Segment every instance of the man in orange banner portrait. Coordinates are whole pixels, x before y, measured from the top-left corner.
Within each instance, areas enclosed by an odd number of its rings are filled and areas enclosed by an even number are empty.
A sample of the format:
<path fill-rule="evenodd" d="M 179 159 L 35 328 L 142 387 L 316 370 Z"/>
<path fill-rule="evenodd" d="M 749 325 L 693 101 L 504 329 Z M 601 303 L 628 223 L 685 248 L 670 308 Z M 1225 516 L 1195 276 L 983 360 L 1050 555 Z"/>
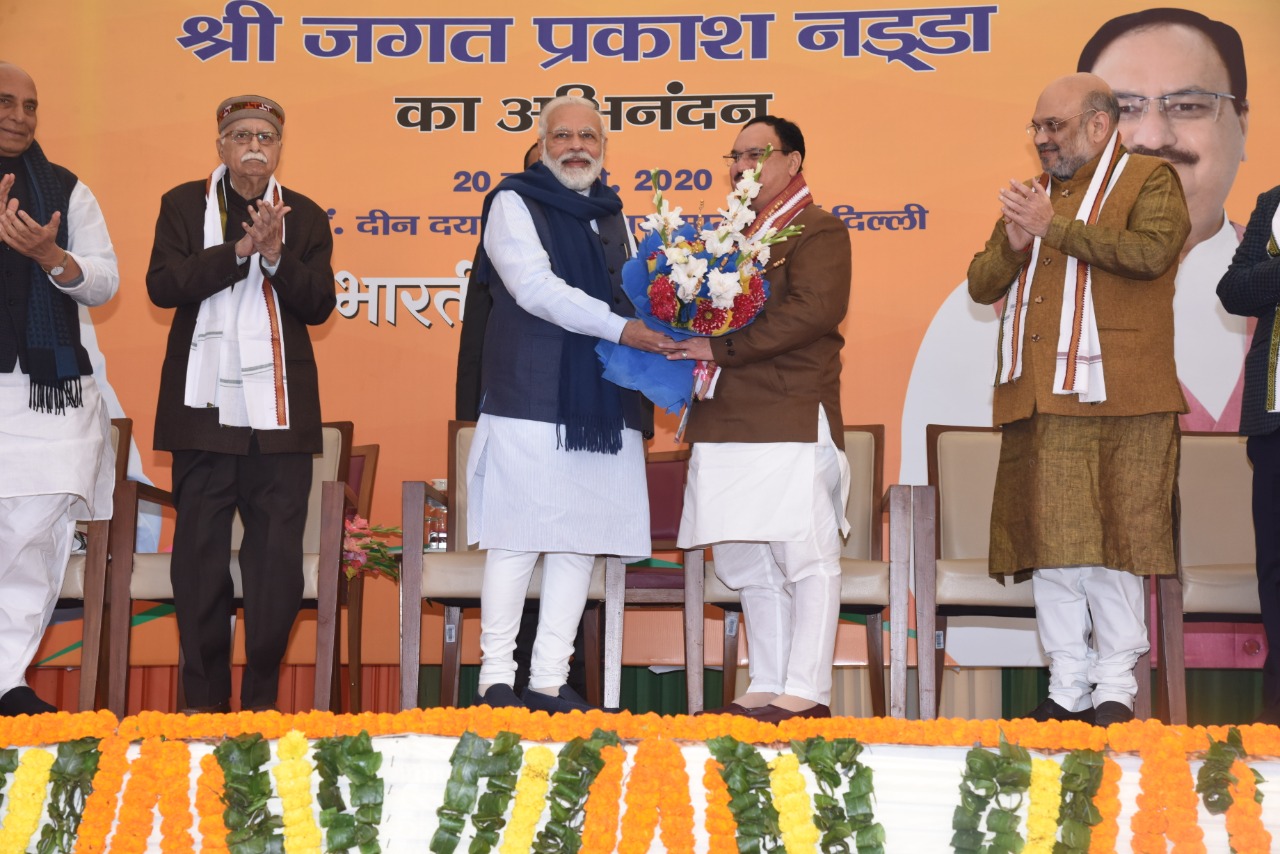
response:
<path fill-rule="evenodd" d="M 246 663 L 239 697 L 242 709 L 268 709 L 276 704 L 280 665 L 303 594 L 302 547 L 314 454 L 321 451 L 321 420 L 316 365 L 307 327 L 324 323 L 335 307 L 331 233 L 326 213 L 309 198 L 281 186 L 276 175 L 283 147 L 284 112 L 278 103 L 254 94 L 225 99 L 216 109 L 218 166 L 210 177 L 181 184 L 162 197 L 147 281 L 148 293 L 156 306 L 175 309 L 162 369 L 154 439 L 155 449 L 173 452 L 173 492 L 177 514 L 171 569 L 175 608 L 184 663 L 181 676 L 189 710 L 229 712 L 231 703 L 232 525 L 237 512 L 245 530 L 238 556 L 243 588 Z"/>
<path fill-rule="evenodd" d="M 99 204 L 90 189 L 66 168 L 50 162 L 35 139 L 39 107 L 34 80 L 19 67 L 0 61 L 0 716 L 57 711 L 28 688 L 23 677 L 52 615 L 66 571 L 77 519 L 110 519 L 115 456 L 108 442 L 109 419 L 87 352 L 80 339 L 79 306 L 101 305 L 115 296 L 119 281 L 116 257 Z"/>

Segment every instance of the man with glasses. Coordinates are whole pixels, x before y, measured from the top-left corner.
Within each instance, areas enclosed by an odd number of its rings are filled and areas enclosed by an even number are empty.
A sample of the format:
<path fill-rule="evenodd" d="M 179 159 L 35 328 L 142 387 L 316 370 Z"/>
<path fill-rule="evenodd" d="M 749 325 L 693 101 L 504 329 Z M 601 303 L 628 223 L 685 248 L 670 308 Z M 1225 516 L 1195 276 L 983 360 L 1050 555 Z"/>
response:
<path fill-rule="evenodd" d="M 851 252 L 849 232 L 841 221 L 816 205 L 802 171 L 806 152 L 804 136 L 794 121 L 765 115 L 747 122 L 725 159 L 734 185 L 765 156 L 748 235 L 796 224 L 801 234 L 774 246 L 765 273 L 772 290 L 761 314 L 752 324 L 719 338 L 694 338 L 665 345 L 670 357 L 714 362 L 720 372 L 711 395 L 690 405 L 686 437 L 693 445 L 679 540 L 680 549 L 714 544 L 716 574 L 728 587 L 740 591 L 750 651 L 750 687 L 735 703 L 716 711 L 773 723 L 796 717 L 829 717 L 835 637 L 839 618 L 841 537 L 849 530 L 845 514 L 850 474 L 844 453 L 840 392 L 842 332 L 850 292 Z"/>
<path fill-rule="evenodd" d="M 148 292 L 155 305 L 175 310 L 160 381 L 154 448 L 173 452 L 173 492 L 177 513 L 171 573 L 184 666 L 182 676 L 188 711 L 230 712 L 233 591 L 230 569 L 232 521 L 238 510 L 245 531 L 239 554 L 245 615 L 246 663 L 239 696 L 241 709 L 266 710 L 276 704 L 280 664 L 303 593 L 302 546 L 314 454 L 322 450 L 317 371 L 307 327 L 324 323 L 335 307 L 331 233 L 326 213 L 310 199 L 279 184 L 276 174 L 283 146 L 284 111 L 278 103 L 258 95 L 228 98 L 216 108 L 218 166 L 209 177 L 179 185 L 162 197 L 147 281 Z"/>
<path fill-rule="evenodd" d="M 545 104 L 539 117 L 540 162 L 503 180 L 485 201 L 475 277 L 489 284 L 493 303 L 484 337 L 478 422 L 466 472 L 469 493 L 468 540 L 487 550 L 481 600 L 481 665 L 478 702 L 492 706 L 521 706 L 554 713 L 588 708 L 582 697 L 567 685 L 569 663 L 596 556 L 607 554 L 637 560 L 651 553 L 643 439 L 652 435 L 652 407 L 637 394 L 606 381 L 594 348 L 599 338 L 655 352 L 668 338 L 643 326 L 621 288 L 621 270 L 634 251 L 618 195 L 600 180 L 607 142 L 600 114 L 589 100 L 562 96 Z M 520 697 L 513 691 L 516 669 L 513 653 L 529 584 L 540 557 L 543 570 L 538 630 L 532 651 L 528 687 Z"/>
<path fill-rule="evenodd" d="M 24 674 L 51 619 L 71 551 L 76 520 L 111 518 L 114 469 L 107 410 L 80 334 L 79 307 L 104 304 L 116 294 L 119 280 L 116 258 L 99 204 L 90 189 L 66 168 L 50 162 L 35 138 L 39 108 L 34 81 L 22 68 L 0 61 L 0 716 L 57 711 L 25 684 Z"/>
<path fill-rule="evenodd" d="M 1230 221 L 1223 207 L 1244 156 L 1249 113 L 1245 56 L 1240 34 L 1230 25 L 1184 9 L 1155 8 L 1110 19 L 1097 30 L 1080 53 L 1077 71 L 1096 73 L 1116 91 L 1121 103 L 1120 135 L 1131 152 L 1159 156 L 1173 164 L 1184 186 L 1193 228 L 1182 249 L 1174 299 L 1175 349 L 1179 376 L 1190 410 L 1179 418 L 1181 429 L 1235 431 L 1239 426 L 1245 355 L 1248 348 L 1247 320 L 1227 313 L 1213 291 L 1230 262 L 1243 230 Z M 991 360 L 991 340 L 996 322 L 994 313 L 974 308 L 961 285 L 939 309 L 919 349 L 903 409 L 903 483 L 925 482 L 925 425 L 932 423 L 978 425 L 984 422 L 992 384 L 975 379 Z"/>
<path fill-rule="evenodd" d="M 992 575 L 1031 575 L 1041 644 L 1050 661 L 1050 696 L 1028 715 L 1037 720 L 1085 720 L 1103 726 L 1131 719 L 1136 688 L 1133 667 L 1148 647 L 1141 575 L 1175 572 L 1171 511 L 1177 462 L 1177 414 L 1186 411 L 1173 359 L 1173 291 L 1178 256 L 1191 226 L 1177 173 L 1162 159 L 1127 152 L 1116 131 L 1121 109 L 1108 85 L 1095 75 L 1079 73 L 1056 81 L 1043 90 L 1028 128 L 1045 172 L 1023 185 L 1013 181 L 1000 192 L 1002 218 L 968 270 L 969 294 L 976 303 L 990 305 L 1002 300 L 993 421 L 1003 432 L 992 513 L 989 561 Z"/>

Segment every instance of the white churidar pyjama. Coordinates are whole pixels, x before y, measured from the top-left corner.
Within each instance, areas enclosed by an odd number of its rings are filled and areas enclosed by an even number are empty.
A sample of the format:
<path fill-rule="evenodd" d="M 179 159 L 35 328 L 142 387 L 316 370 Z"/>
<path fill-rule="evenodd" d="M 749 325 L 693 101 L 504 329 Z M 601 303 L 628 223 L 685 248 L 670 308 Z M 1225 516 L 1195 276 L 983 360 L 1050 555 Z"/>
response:
<path fill-rule="evenodd" d="M 1050 662 L 1049 698 L 1069 711 L 1079 712 L 1109 701 L 1117 701 L 1132 709 L 1138 685 L 1133 673 L 1137 660 L 1149 649 L 1142 578 L 1132 573 L 1098 566 L 1035 569 L 1032 580 L 1040 642 Z"/>

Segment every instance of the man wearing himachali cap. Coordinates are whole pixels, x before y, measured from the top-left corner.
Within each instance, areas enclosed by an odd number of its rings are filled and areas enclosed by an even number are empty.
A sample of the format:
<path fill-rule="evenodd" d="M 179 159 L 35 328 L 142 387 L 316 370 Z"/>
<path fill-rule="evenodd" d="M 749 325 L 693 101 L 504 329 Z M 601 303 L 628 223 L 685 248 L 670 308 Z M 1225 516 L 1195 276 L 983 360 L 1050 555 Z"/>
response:
<path fill-rule="evenodd" d="M 177 512 L 171 571 L 184 668 L 182 676 L 189 711 L 230 711 L 231 598 L 230 549 L 232 521 L 238 509 L 244 529 L 239 561 L 243 579 L 246 660 L 240 695 L 241 709 L 266 709 L 276 705 L 279 666 L 303 595 L 302 546 L 314 454 L 321 450 L 321 423 L 316 368 L 307 326 L 323 324 L 335 307 L 331 233 L 325 212 L 310 199 L 280 185 L 275 175 L 283 147 L 284 110 L 268 98 L 248 94 L 223 101 L 217 110 L 219 166 L 208 177 L 182 184 L 163 195 L 147 279 L 148 293 L 156 306 L 175 309 L 161 376 L 154 447 L 173 452 L 173 491 Z"/>

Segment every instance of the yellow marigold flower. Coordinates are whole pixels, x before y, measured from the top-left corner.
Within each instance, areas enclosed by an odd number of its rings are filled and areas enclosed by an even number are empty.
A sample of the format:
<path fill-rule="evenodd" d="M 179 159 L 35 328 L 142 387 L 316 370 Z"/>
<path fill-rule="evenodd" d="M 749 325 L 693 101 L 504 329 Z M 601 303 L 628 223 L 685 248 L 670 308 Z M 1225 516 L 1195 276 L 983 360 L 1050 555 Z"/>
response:
<path fill-rule="evenodd" d="M 55 758 L 53 753 L 39 748 L 25 750 L 14 774 L 8 795 L 8 809 L 3 825 L 0 829 L 0 852 L 24 852 L 38 827 L 45 800 L 50 773 Z"/>

